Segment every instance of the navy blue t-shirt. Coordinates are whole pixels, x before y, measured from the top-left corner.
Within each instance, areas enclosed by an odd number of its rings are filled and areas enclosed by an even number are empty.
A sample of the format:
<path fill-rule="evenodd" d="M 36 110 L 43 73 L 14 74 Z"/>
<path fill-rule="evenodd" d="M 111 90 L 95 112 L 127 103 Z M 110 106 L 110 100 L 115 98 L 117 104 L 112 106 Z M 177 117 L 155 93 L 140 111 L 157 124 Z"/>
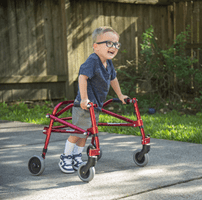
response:
<path fill-rule="evenodd" d="M 115 79 L 116 77 L 116 73 L 113 64 L 111 60 L 107 60 L 107 69 L 105 68 L 97 54 L 93 53 L 88 58 L 81 66 L 79 71 L 79 75 L 85 75 L 88 77 L 87 82 L 87 91 L 89 100 L 95 104 L 97 104 L 99 110 L 101 109 L 108 93 L 110 86 L 110 81 Z M 81 100 L 80 92 L 79 89 L 79 85 L 78 87 L 78 92 L 76 98 L 80 103 Z"/>

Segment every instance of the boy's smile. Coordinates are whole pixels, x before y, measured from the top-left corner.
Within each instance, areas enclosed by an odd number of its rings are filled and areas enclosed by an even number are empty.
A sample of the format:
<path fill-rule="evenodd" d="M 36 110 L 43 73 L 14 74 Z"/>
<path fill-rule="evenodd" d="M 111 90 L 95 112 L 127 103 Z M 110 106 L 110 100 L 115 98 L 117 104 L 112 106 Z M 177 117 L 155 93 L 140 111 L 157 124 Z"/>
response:
<path fill-rule="evenodd" d="M 105 65 L 106 61 L 109 59 L 113 59 L 116 55 L 118 53 L 118 49 L 116 48 L 115 47 L 115 43 L 117 47 L 119 44 L 119 36 L 115 33 L 111 32 L 107 32 L 97 37 L 97 40 L 95 44 L 93 45 L 95 53 L 99 56 L 103 64 Z M 110 43 L 108 44 L 107 45 L 107 40 Z M 112 47 L 107 47 L 110 46 Z"/>

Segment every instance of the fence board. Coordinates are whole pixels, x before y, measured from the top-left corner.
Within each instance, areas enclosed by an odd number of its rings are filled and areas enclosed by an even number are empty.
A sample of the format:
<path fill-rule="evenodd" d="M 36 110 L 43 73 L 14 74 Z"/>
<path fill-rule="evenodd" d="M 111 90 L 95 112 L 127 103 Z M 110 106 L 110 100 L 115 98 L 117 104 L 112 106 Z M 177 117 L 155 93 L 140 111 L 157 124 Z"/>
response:
<path fill-rule="evenodd" d="M 37 23 L 35 23 L 35 18 L 33 10 L 34 12 L 35 10 L 35 5 L 33 1 L 33 0 L 31 1 L 25 1 L 26 5 L 26 9 L 27 27 L 27 34 L 28 42 L 27 46 L 28 50 L 28 59 L 29 71 L 29 75 L 34 74 L 36 74 L 37 66 L 38 66 L 37 59 L 37 52 L 36 35 L 36 31 Z"/>
<path fill-rule="evenodd" d="M 128 12 L 126 15 L 127 4 L 121 4 L 119 7 L 120 17 L 118 22 L 118 26 L 120 26 L 121 30 L 120 40 L 122 45 L 122 48 L 120 52 L 119 50 L 118 56 L 120 56 L 120 65 L 124 65 L 125 63 L 125 57 L 126 59 L 130 50 L 129 47 L 130 49 L 130 47 L 127 42 L 128 39 L 126 35 L 127 31 L 127 29 L 125 29 L 125 23 Z"/>
<path fill-rule="evenodd" d="M 9 76 L 17 74 L 18 70 L 19 63 L 18 48 L 18 36 L 16 20 L 16 14 L 15 5 L 15 1 L 11 0 L 8 0 L 8 5 L 7 9 L 8 9 L 7 15 L 8 19 L 8 24 L 9 42 L 9 49 L 10 53 L 8 54 L 10 57 L 10 66 L 8 66 L 10 74 L 9 72 L 7 75 L 8 76 Z"/>
<path fill-rule="evenodd" d="M 199 16 L 199 20 L 200 18 L 199 25 L 200 28 L 199 29 L 199 45 L 200 43 L 199 48 L 201 48 L 202 49 L 202 27 L 201 29 L 202 25 L 202 2 L 200 2 L 199 5 L 199 11 L 200 9 Z M 201 49 L 199 52 L 199 65 L 201 71 L 202 69 L 202 51 Z"/>
<path fill-rule="evenodd" d="M 88 56 L 89 56 L 92 51 L 92 44 L 91 46 L 91 50 L 88 46 L 89 43 L 93 43 L 91 41 L 91 30 L 90 26 L 92 22 L 92 19 L 88 16 L 89 12 L 90 11 L 86 9 L 82 9 L 83 19 L 83 33 L 84 37 L 83 38 L 84 42 L 83 47 L 84 56 L 84 60 L 86 60 Z M 99 2 L 99 9 L 100 7 L 99 11 L 100 19 L 101 20 L 103 21 L 104 19 L 102 11 L 102 3 Z M 105 23 L 100 24 L 102 25 Z M 101 16 L 102 14 L 102 18 Z"/>
<path fill-rule="evenodd" d="M 98 25 L 97 23 L 98 27 L 103 26 L 104 26 L 104 19 L 103 10 L 104 10 L 103 6 L 103 2 L 99 2 L 97 3 L 97 7 L 98 21 Z M 113 12 L 113 9 L 112 10 Z"/>
<path fill-rule="evenodd" d="M 193 3 L 193 43 L 195 44 L 199 44 L 199 26 L 200 22 L 199 15 L 200 10 L 199 9 L 199 3 L 201 2 L 197 1 Z M 196 47 L 196 49 L 193 49 L 193 57 L 199 60 L 199 51 Z M 195 69 L 199 69 L 199 62 L 193 65 Z M 194 83 L 194 88 L 198 88 L 197 87 L 198 84 L 193 81 Z"/>
<path fill-rule="evenodd" d="M 72 51 L 73 49 L 72 53 L 71 68 L 71 72 L 72 76 L 71 81 L 73 84 L 73 80 L 74 81 L 76 77 L 75 76 L 75 71 L 79 70 L 78 69 L 78 63 L 79 61 L 77 56 L 78 56 L 77 50 L 77 46 L 80 44 L 77 44 L 77 33 L 78 35 L 77 30 L 77 5 L 76 7 L 77 3 L 75 2 L 71 2 L 72 4 L 72 11 L 73 15 L 71 16 L 72 18 L 71 17 L 72 22 L 72 48 L 73 46 Z M 71 44 L 71 41 L 69 41 L 70 42 Z"/>
<path fill-rule="evenodd" d="M 121 52 L 120 50 L 118 54 L 118 55 L 122 55 L 121 56 L 120 64 L 123 65 L 126 59 L 127 61 L 130 50 L 131 43 L 129 43 L 130 38 L 129 37 L 131 36 L 129 32 L 130 32 L 130 22 L 128 22 L 128 17 L 126 16 L 130 13 L 128 13 L 128 9 L 127 4 L 122 4 L 120 7 L 120 16 L 121 14 L 120 22 L 118 22 L 119 27 L 121 23 L 121 34 L 120 39 L 122 46 Z"/>
<path fill-rule="evenodd" d="M 111 26 L 111 15 L 110 17 L 111 13 L 111 6 L 110 8 L 111 4 L 110 3 L 106 3 L 104 6 L 104 11 L 103 9 L 104 17 L 104 22 L 106 26 Z"/>
<path fill-rule="evenodd" d="M 55 83 L 48 83 L 32 84 L 28 83 L 20 84 L 12 84 L 4 85 L 4 89 L 5 90 L 1 91 L 3 99 L 3 101 L 7 101 L 26 100 L 44 100 L 52 98 L 53 99 L 59 99 L 64 98 L 65 89 L 64 85 L 65 84 L 61 82 L 57 82 Z M 61 88 L 58 90 L 53 90 L 52 88 L 57 85 L 57 88 Z"/>
<path fill-rule="evenodd" d="M 47 60 L 46 58 L 47 54 L 46 45 L 45 40 L 46 42 L 45 31 L 45 23 L 46 19 L 44 17 L 44 1 L 40 1 L 38 4 L 34 4 L 36 12 L 35 17 L 36 31 L 35 29 L 36 39 L 36 44 L 37 48 L 36 57 L 37 57 L 35 62 L 37 65 L 33 73 L 34 73 L 34 75 L 40 74 L 41 75 L 47 75 Z"/>
<path fill-rule="evenodd" d="M 193 43 L 192 40 L 193 36 L 192 35 L 192 28 L 193 30 L 192 25 L 192 3 L 191 2 L 187 2 L 186 7 L 187 7 L 186 18 L 186 26 L 189 25 L 189 28 L 191 32 L 190 31 L 190 36 L 191 37 L 187 38 L 187 43 L 191 43 L 189 44 Z"/>
<path fill-rule="evenodd" d="M 71 63 L 72 58 L 72 54 L 73 50 L 72 43 L 69 42 L 72 41 L 72 7 L 69 1 L 67 0 L 63 3 L 65 4 L 65 8 L 66 28 L 66 37 L 67 41 L 65 42 L 67 45 L 67 62 L 66 73 L 68 76 L 68 78 L 66 82 L 66 97 L 69 99 L 73 99 L 74 97 L 74 85 L 72 79 L 73 75 L 71 74 L 73 73 L 71 69 L 73 67 Z"/>
<path fill-rule="evenodd" d="M 60 19 L 58 13 L 58 1 L 53 1 L 53 3 L 51 3 L 51 24 L 53 28 L 52 29 L 53 33 L 52 37 L 53 41 L 53 49 L 54 61 L 52 71 L 49 73 L 52 75 L 57 73 L 61 73 L 61 60 L 59 60 L 60 54 L 61 53 L 60 50 L 61 45 L 60 42 L 60 38 L 58 37 L 62 36 L 59 34 L 60 30 Z"/>
<path fill-rule="evenodd" d="M 161 29 L 162 37 L 161 45 L 163 49 L 167 48 L 168 42 L 168 31 L 164 31 L 168 28 L 167 24 L 168 26 L 168 9 L 164 7 L 161 9 L 161 16 L 162 14 L 161 23 L 162 31 Z"/>
<path fill-rule="evenodd" d="M 141 51 L 141 48 L 139 44 L 142 43 L 142 37 L 141 37 L 144 30 L 143 29 L 143 25 L 142 27 L 143 22 L 143 18 L 140 16 L 143 16 L 143 9 L 142 11 L 143 7 L 141 5 L 137 5 L 136 9 L 137 13 L 137 36 L 138 48 L 137 46 L 138 53 L 136 54 L 138 57 L 135 58 L 138 60 L 139 60 L 139 52 Z"/>
<path fill-rule="evenodd" d="M 123 25 L 124 27 L 122 13 L 123 13 L 122 4 L 118 4 L 117 3 L 115 12 L 116 14 L 116 26 L 114 27 L 120 36 L 119 42 L 122 44 L 121 48 L 118 53 L 115 59 L 114 65 L 115 63 L 119 63 L 121 66 L 122 60 L 122 54 L 124 53 L 120 53 L 125 49 L 124 42 L 125 42 L 122 33 L 123 35 Z"/>
<path fill-rule="evenodd" d="M 137 61 L 136 57 L 137 59 L 138 53 L 138 44 L 137 29 L 137 18 L 138 20 L 137 14 L 137 10 L 136 6 L 131 7 L 133 6 L 129 7 L 131 8 L 131 14 L 132 12 L 131 17 L 131 41 L 132 47 L 131 54 L 131 58 L 130 60 L 134 59 L 135 61 L 136 59 L 136 65 L 138 65 Z"/>
<path fill-rule="evenodd" d="M 0 69 L 0 74 L 4 75 L 5 77 L 8 72 L 7 67 L 10 63 L 10 60 L 9 60 L 7 55 L 9 55 L 9 44 L 8 29 L 7 25 L 8 23 L 7 14 L 7 10 L 2 6 L 0 6 L 0 27 L 2 27 L 2 29 L 0 31 L 0 62 L 2 66 Z"/>
<path fill-rule="evenodd" d="M 47 51 L 46 50 L 46 54 L 47 66 L 48 66 L 47 70 L 47 74 L 51 74 L 54 70 L 55 57 L 54 56 L 54 45 L 52 44 L 53 38 L 53 28 L 52 24 L 51 7 L 51 1 L 45 0 L 44 1 L 44 21 L 45 19 L 44 27 L 44 35 L 46 39 L 45 40 L 45 47 Z"/>
<path fill-rule="evenodd" d="M 19 61 L 19 67 L 18 74 L 21 75 L 28 75 L 29 73 L 28 53 L 28 42 L 27 37 L 28 33 L 27 29 L 27 25 L 26 10 L 25 1 L 16 1 L 16 17 L 18 21 L 17 22 L 17 28 L 18 34 L 17 32 L 18 38 L 18 43 Z"/>
<path fill-rule="evenodd" d="M 74 54 L 72 62 L 74 62 L 73 64 L 74 68 L 72 69 L 73 73 L 73 81 L 75 81 L 77 76 L 76 73 L 78 73 L 79 65 L 81 63 L 79 59 L 78 58 L 78 47 L 80 44 L 77 39 L 78 39 L 78 12 L 79 12 L 78 10 L 78 6 L 79 0 L 77 4 L 75 1 L 74 7 L 74 11 L 73 12 L 77 15 L 73 17 L 75 18 L 73 25 L 73 45 L 72 43 L 73 47 L 73 56 Z"/>
<path fill-rule="evenodd" d="M 194 43 L 199 43 L 199 33 L 198 35 L 199 31 L 199 2 L 197 1 L 193 3 L 193 43 L 196 44 Z"/>
<path fill-rule="evenodd" d="M 84 36 L 83 32 L 84 28 L 83 23 L 83 13 L 82 15 L 83 3 L 85 2 L 81 1 L 80 1 L 79 5 L 77 7 L 77 31 L 78 35 L 77 38 L 77 42 L 79 45 L 78 44 L 77 55 L 78 59 L 80 63 L 84 63 L 85 59 L 85 56 L 84 51 L 85 53 L 84 44 Z"/>
<path fill-rule="evenodd" d="M 173 4 L 172 6 L 168 6 L 168 46 L 171 46 L 173 42 L 174 38 L 174 27 L 173 12 Z"/>
<path fill-rule="evenodd" d="M 73 85 L 73 71 L 74 63 L 72 63 L 73 57 L 73 28 L 74 19 L 73 16 L 74 11 L 73 8 L 73 3 L 70 4 L 68 1 L 66 4 L 66 15 L 68 31 L 67 36 L 67 40 L 68 50 L 67 48 L 68 56 L 68 80 L 70 85 Z M 70 42 L 71 40 L 72 42 Z"/>
<path fill-rule="evenodd" d="M 149 5 L 145 5 L 144 7 L 143 5 L 143 11 L 142 9 L 144 16 L 143 24 L 141 25 L 143 25 L 143 29 L 144 31 L 150 27 L 150 17 L 149 19 L 150 15 L 150 11 L 149 8 L 150 6 Z"/>
<path fill-rule="evenodd" d="M 155 23 L 154 21 L 155 33 L 156 34 L 158 41 L 157 39 L 157 43 L 161 48 L 162 42 L 161 44 L 162 40 L 162 36 L 161 32 L 162 34 L 162 29 L 161 24 L 162 22 L 161 17 L 162 19 L 161 12 L 161 8 L 163 7 L 159 6 L 154 10 L 156 10 L 155 15 Z"/>
<path fill-rule="evenodd" d="M 128 60 L 131 60 L 135 58 L 135 44 L 136 46 L 135 39 L 134 23 L 134 18 L 131 16 L 133 16 L 133 12 L 135 12 L 134 7 L 135 6 L 131 7 L 133 6 L 129 7 L 128 6 L 128 10 L 129 16 L 127 17 L 128 19 L 129 24 L 126 25 L 130 28 L 127 29 L 127 33 L 129 35 L 127 36 L 129 39 L 129 43 L 128 43 L 130 47 L 130 51 L 128 53 Z"/>
<path fill-rule="evenodd" d="M 65 82 L 67 80 L 67 76 L 65 75 L 58 75 L 60 76 L 54 75 L 41 76 L 35 75 L 37 76 L 31 75 L 33 76 L 19 76 L 5 77 L 1 77 L 0 82 L 1 85 L 5 84 L 9 84 L 26 83 L 40 83 L 51 82 L 49 83 L 58 82 Z"/>
<path fill-rule="evenodd" d="M 199 43 L 202 43 L 202 2 L 199 2 Z M 202 63 L 201 61 L 200 63 Z"/>

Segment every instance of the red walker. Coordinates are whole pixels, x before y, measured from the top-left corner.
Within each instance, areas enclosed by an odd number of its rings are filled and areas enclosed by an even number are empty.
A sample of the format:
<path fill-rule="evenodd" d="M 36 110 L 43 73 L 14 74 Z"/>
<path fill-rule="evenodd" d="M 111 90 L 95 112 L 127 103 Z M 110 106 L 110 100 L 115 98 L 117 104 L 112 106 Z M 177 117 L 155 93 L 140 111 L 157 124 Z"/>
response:
<path fill-rule="evenodd" d="M 84 130 L 66 121 L 73 119 L 71 118 L 73 117 L 59 118 L 59 116 L 74 106 L 81 106 L 78 104 L 74 105 L 74 101 L 72 100 L 70 101 L 64 101 L 58 104 L 54 109 L 52 114 L 47 114 L 46 117 L 50 118 L 50 122 L 49 127 L 44 127 L 43 133 L 46 134 L 45 144 L 43 149 L 42 156 L 35 156 L 31 157 L 28 163 L 28 167 L 30 172 L 34 175 L 38 175 L 42 174 L 45 168 L 45 158 L 51 134 L 51 132 L 72 133 L 83 134 L 87 136 L 92 136 L 91 143 L 87 148 L 88 162 L 80 165 L 78 171 L 78 175 L 81 180 L 85 182 L 89 182 L 94 178 L 95 172 L 94 167 L 97 161 L 101 158 L 102 154 L 99 143 L 98 132 L 98 128 L 96 124 L 96 121 L 93 107 L 97 107 L 97 105 L 89 102 L 88 106 L 90 113 L 92 123 L 92 127 L 86 130 Z M 126 104 L 133 103 L 135 112 L 137 117 L 137 122 L 109 111 L 104 109 L 103 108 L 112 102 L 122 102 L 118 99 L 111 99 L 104 103 L 102 110 L 102 112 L 117 118 L 127 122 L 128 123 L 98 123 L 98 126 L 126 126 L 139 127 L 142 137 L 142 149 L 136 150 L 133 155 L 133 159 L 136 164 L 141 167 L 146 166 L 148 162 L 149 158 L 148 153 L 150 150 L 150 137 L 145 135 L 142 121 L 138 107 L 136 98 L 131 99 L 125 99 Z M 58 122 L 62 124 L 61 126 L 53 126 L 54 122 Z M 59 111 L 58 110 L 61 106 L 67 104 L 67 106 Z M 63 129 L 68 127 L 72 129 Z"/>

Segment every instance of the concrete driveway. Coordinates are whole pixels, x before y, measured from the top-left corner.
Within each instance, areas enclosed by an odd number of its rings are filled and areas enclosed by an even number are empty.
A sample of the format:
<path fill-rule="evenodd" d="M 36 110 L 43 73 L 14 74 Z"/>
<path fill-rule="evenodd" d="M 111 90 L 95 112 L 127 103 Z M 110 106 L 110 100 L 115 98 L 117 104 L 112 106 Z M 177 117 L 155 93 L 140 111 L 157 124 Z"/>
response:
<path fill-rule="evenodd" d="M 141 137 L 135 136 L 120 135 L 112 133 L 107 133 L 103 132 L 99 134 L 100 143 L 104 154 L 95 167 L 96 173 L 94 178 L 91 182 L 87 183 L 81 181 L 76 173 L 70 175 L 62 173 L 58 167 L 59 157 L 63 151 L 65 142 L 69 134 L 52 133 L 51 139 L 45 161 L 45 169 L 42 175 L 38 176 L 32 176 L 27 167 L 29 158 L 35 155 L 41 155 L 46 135 L 42 134 L 43 126 L 17 122 L 0 121 L 0 199 L 32 200 L 57 199 L 62 199 L 103 200 L 122 199 L 127 200 L 131 199 L 144 200 L 170 199 L 174 200 L 189 199 L 193 200 L 198 199 L 202 199 L 202 145 L 189 143 L 171 141 L 155 139 L 151 139 L 151 149 L 149 153 L 149 162 L 147 166 L 143 167 L 137 167 L 133 161 L 133 152 L 137 149 L 141 149 Z M 82 160 L 87 160 L 87 156 L 84 152 Z M 87 144 L 91 143 L 89 138 Z"/>

